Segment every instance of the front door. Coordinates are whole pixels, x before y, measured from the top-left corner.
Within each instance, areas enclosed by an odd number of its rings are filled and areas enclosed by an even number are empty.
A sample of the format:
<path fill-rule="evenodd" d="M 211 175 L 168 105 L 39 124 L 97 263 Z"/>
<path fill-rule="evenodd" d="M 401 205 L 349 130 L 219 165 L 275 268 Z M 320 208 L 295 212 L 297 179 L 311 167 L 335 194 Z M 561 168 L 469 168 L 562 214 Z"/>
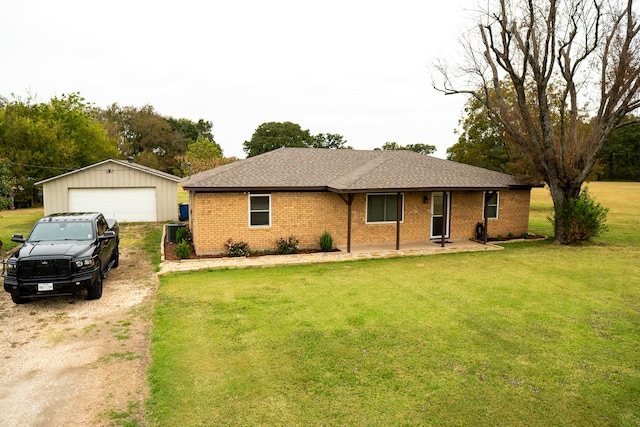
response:
<path fill-rule="evenodd" d="M 449 238 L 450 225 L 451 197 L 450 192 L 442 193 L 444 192 L 432 192 L 431 195 L 431 238 L 442 238 L 443 223 L 445 208 L 444 210 L 444 205 L 445 193 L 446 195 L 446 217 L 445 238 Z"/>

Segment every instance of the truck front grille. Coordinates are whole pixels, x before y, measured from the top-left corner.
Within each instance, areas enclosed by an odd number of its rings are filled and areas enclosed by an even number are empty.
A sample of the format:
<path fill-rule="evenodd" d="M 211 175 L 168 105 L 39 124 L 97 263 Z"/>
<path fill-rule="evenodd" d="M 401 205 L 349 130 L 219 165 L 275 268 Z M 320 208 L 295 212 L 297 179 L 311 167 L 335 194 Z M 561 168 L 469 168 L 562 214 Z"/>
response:
<path fill-rule="evenodd" d="M 64 278 L 69 277 L 71 272 L 69 259 L 42 259 L 38 260 L 23 260 L 19 261 L 18 274 L 21 279 L 45 279 Z"/>

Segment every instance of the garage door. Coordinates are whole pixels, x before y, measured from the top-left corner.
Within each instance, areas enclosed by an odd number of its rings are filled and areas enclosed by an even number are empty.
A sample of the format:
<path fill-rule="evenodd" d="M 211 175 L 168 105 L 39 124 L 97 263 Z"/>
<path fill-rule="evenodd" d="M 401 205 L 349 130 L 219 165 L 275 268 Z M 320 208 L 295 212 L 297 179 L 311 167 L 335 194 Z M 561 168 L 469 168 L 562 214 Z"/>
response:
<path fill-rule="evenodd" d="M 72 212 L 101 212 L 107 218 L 115 218 L 120 222 L 130 222 L 153 221 L 157 221 L 156 202 L 156 195 L 155 188 L 95 188 L 87 189 L 69 189 L 69 210 Z"/>

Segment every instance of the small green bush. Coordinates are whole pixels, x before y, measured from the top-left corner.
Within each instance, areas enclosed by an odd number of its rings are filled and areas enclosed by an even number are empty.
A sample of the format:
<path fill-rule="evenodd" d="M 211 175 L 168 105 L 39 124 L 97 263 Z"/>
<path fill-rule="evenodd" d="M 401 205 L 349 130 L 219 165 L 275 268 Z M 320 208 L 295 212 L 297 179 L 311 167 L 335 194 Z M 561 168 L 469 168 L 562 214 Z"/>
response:
<path fill-rule="evenodd" d="M 276 249 L 278 253 L 282 255 L 298 253 L 299 247 L 298 249 L 299 241 L 295 236 L 291 236 L 287 238 L 281 238 L 276 241 Z"/>
<path fill-rule="evenodd" d="M 183 259 L 189 258 L 190 254 L 190 247 L 189 243 L 185 240 L 183 240 L 179 243 L 178 243 L 175 249 L 175 252 L 178 258 Z"/>
<path fill-rule="evenodd" d="M 564 242 L 568 244 L 577 243 L 588 241 L 593 237 L 595 237 L 608 230 L 606 223 L 606 219 L 609 209 L 604 207 L 593 199 L 588 191 L 588 187 L 585 187 L 576 198 L 570 199 L 564 211 L 564 215 L 566 226 L 565 237 Z M 554 219 L 550 217 L 550 221 L 554 224 Z"/>
<path fill-rule="evenodd" d="M 229 256 L 234 257 L 239 257 L 248 256 L 250 253 L 250 248 L 248 243 L 241 241 L 235 242 L 230 238 L 226 243 L 227 249 L 228 247 L 228 252 Z"/>
<path fill-rule="evenodd" d="M 327 231 L 325 231 L 321 234 L 320 239 L 320 247 L 322 251 L 327 252 L 332 250 L 333 248 L 333 242 L 331 234 Z"/>
<path fill-rule="evenodd" d="M 176 243 L 180 244 L 180 243 L 188 240 L 188 232 L 186 228 L 187 227 L 178 227 L 176 231 Z"/>

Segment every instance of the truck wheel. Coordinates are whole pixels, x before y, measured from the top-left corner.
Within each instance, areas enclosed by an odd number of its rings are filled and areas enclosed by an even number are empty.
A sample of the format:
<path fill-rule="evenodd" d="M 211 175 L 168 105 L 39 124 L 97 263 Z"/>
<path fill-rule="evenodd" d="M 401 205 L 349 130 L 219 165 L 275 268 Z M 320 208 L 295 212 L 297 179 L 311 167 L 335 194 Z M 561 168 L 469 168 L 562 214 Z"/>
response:
<path fill-rule="evenodd" d="M 96 281 L 90 286 L 87 289 L 87 300 L 100 299 L 102 295 L 103 285 L 103 280 L 102 276 L 101 267 L 99 268 Z"/>
<path fill-rule="evenodd" d="M 11 294 L 12 301 L 16 304 L 23 304 L 28 302 L 31 300 L 28 298 L 26 298 L 14 295 L 15 294 Z"/>

